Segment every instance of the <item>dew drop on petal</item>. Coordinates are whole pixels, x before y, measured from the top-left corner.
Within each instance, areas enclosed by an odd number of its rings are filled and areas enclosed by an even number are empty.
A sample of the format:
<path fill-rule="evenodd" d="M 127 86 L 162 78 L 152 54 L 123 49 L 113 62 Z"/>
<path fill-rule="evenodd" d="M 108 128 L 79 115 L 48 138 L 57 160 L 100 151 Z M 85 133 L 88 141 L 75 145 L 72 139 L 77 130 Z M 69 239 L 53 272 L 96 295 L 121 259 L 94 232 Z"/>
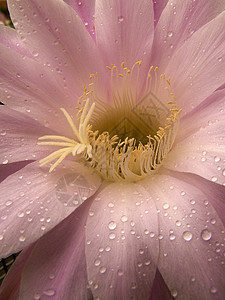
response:
<path fill-rule="evenodd" d="M 118 19 L 119 24 L 120 23 L 124 21 L 124 17 L 123 16 L 119 16 Z"/>
<path fill-rule="evenodd" d="M 177 290 L 173 289 L 172 291 L 171 289 L 171 294 L 173 297 L 177 297 L 178 293 Z"/>
<path fill-rule="evenodd" d="M 216 182 L 218 180 L 216 176 L 212 176 L 211 179 L 212 182 Z"/>
<path fill-rule="evenodd" d="M 215 162 L 219 162 L 221 160 L 220 157 L 216 156 L 214 158 Z"/>
<path fill-rule="evenodd" d="M 175 222 L 176 226 L 180 227 L 181 226 L 181 222 L 182 221 L 178 220 Z"/>
<path fill-rule="evenodd" d="M 106 246 L 105 251 L 108 252 L 112 249 L 111 248 L 110 246 Z"/>
<path fill-rule="evenodd" d="M 48 289 L 44 291 L 44 295 L 49 296 L 54 296 L 56 294 L 55 290 L 52 289 Z"/>
<path fill-rule="evenodd" d="M 168 31 L 167 36 L 171 38 L 173 36 L 173 32 L 172 31 Z"/>
<path fill-rule="evenodd" d="M 108 228 L 111 230 L 114 230 L 116 227 L 117 226 L 115 222 L 113 221 L 112 221 L 108 224 Z"/>
<path fill-rule="evenodd" d="M 37 51 L 33 51 L 32 54 L 35 58 L 36 57 L 40 55 L 39 54 Z"/>
<path fill-rule="evenodd" d="M 212 235 L 212 234 L 208 229 L 204 229 L 201 233 L 201 236 L 204 241 L 209 241 L 211 239 Z"/>
<path fill-rule="evenodd" d="M 19 239 L 20 242 L 24 242 L 25 241 L 25 237 L 24 236 L 20 236 Z"/>
<path fill-rule="evenodd" d="M 109 239 L 111 240 L 115 239 L 116 235 L 114 233 L 110 233 L 112 234 L 109 234 Z"/>
<path fill-rule="evenodd" d="M 163 206 L 164 209 L 167 209 L 171 206 L 167 203 L 164 203 Z"/>
<path fill-rule="evenodd" d="M 104 274 L 106 272 L 106 268 L 105 267 L 101 267 L 99 271 L 100 271 L 101 274 Z"/>
<path fill-rule="evenodd" d="M 144 262 L 145 265 L 148 266 L 152 263 L 151 262 L 149 259 L 146 259 Z"/>
<path fill-rule="evenodd" d="M 125 215 L 124 214 L 121 218 L 122 223 L 123 222 L 127 222 L 128 221 L 128 217 Z"/>
<path fill-rule="evenodd" d="M 35 300 L 39 300 L 41 298 L 40 294 L 36 293 L 35 292 L 33 300 L 34 299 Z"/>
<path fill-rule="evenodd" d="M 169 240 L 175 240 L 175 238 L 176 238 L 174 234 L 170 234 L 169 238 L 171 239 Z"/>
<path fill-rule="evenodd" d="M 118 276 L 122 276 L 123 274 L 123 272 L 120 268 L 117 272 Z"/>
<path fill-rule="evenodd" d="M 184 231 L 183 233 L 183 237 L 185 241 L 191 241 L 193 236 L 191 232 L 187 231 Z"/>
<path fill-rule="evenodd" d="M 217 290 L 215 286 L 212 286 L 210 289 L 210 291 L 212 294 L 216 294 L 217 292 Z"/>
<path fill-rule="evenodd" d="M 96 259 L 94 263 L 95 266 L 99 266 L 101 263 L 100 259 Z"/>

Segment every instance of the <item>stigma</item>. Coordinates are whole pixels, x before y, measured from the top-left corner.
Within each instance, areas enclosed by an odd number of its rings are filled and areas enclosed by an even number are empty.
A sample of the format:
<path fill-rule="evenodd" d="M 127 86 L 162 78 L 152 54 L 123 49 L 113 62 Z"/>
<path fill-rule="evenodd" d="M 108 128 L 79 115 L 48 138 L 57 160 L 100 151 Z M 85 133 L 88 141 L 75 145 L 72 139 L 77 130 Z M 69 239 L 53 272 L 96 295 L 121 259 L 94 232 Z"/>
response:
<path fill-rule="evenodd" d="M 141 61 L 137 61 L 131 69 L 127 68 L 123 62 L 118 69 L 114 64 L 107 68 L 111 74 L 111 81 L 110 102 L 99 98 L 99 87 L 98 73 L 89 75 L 91 82 L 84 89 L 84 94 L 79 98 L 83 100 L 83 103 L 79 102 L 81 106 L 77 115 L 78 126 L 75 125 L 72 117 L 63 107 L 61 110 L 67 120 L 74 135 L 74 139 L 56 135 L 46 135 L 39 138 L 38 145 L 49 145 L 61 148 L 39 161 L 41 166 L 54 162 L 51 166 L 49 171 L 52 172 L 68 155 L 77 156 L 81 163 L 85 163 L 89 168 L 94 169 L 107 181 L 131 181 L 135 182 L 153 174 L 158 170 L 163 163 L 163 160 L 171 149 L 175 139 L 179 124 L 179 117 L 181 110 L 177 108 L 176 99 L 172 91 L 171 86 L 170 78 L 166 79 L 164 74 L 158 75 L 158 68 L 150 67 L 144 83 L 140 81 L 140 75 Z"/>

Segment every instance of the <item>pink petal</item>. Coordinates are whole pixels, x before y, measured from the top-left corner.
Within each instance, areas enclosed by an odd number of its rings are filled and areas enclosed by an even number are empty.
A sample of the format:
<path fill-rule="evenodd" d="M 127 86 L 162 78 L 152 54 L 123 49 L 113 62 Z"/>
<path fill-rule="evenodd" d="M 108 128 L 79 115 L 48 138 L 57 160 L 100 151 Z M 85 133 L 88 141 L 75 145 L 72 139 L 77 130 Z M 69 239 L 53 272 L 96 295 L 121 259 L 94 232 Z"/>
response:
<path fill-rule="evenodd" d="M 0 162 L 4 164 L 11 162 L 27 160 L 34 160 L 43 158 L 48 155 L 51 148 L 42 147 L 37 145 L 38 139 L 40 137 L 47 134 L 54 133 L 37 122 L 29 117 L 19 112 L 9 109 L 5 106 L 0 106 L 0 140 L 1 144 L 0 153 Z"/>
<path fill-rule="evenodd" d="M 178 171 L 195 173 L 214 182 L 221 184 L 225 183 L 225 167 L 224 163 L 225 157 L 225 120 L 224 116 L 225 106 L 225 90 L 219 90 L 207 99 L 198 107 L 181 120 L 180 126 L 180 130 L 178 134 L 177 141 L 171 152 L 167 156 L 163 164 L 167 168 Z"/>
<path fill-rule="evenodd" d="M 102 299 L 149 299 L 151 290 L 154 279 L 159 248 L 157 238 L 153 236 L 158 234 L 158 223 L 155 205 L 152 201 L 150 196 L 140 185 L 131 183 L 113 183 L 104 188 L 95 198 L 93 203 L 90 209 L 86 227 L 86 252 L 88 279 L 94 298 L 100 297 Z"/>
<path fill-rule="evenodd" d="M 94 22 L 95 4 L 95 0 L 84 0 L 80 1 L 74 0 L 64 0 L 64 2 L 66 2 L 68 4 L 75 10 L 82 20 L 84 22 L 85 26 L 91 35 L 93 38 L 95 33 L 94 26 Z"/>
<path fill-rule="evenodd" d="M 170 300 L 174 299 L 171 294 L 163 279 L 163 278 L 158 269 L 156 271 L 156 275 L 154 279 L 153 288 L 152 286 L 151 296 L 149 300 Z"/>
<path fill-rule="evenodd" d="M 31 245 L 30 247 L 26 249 L 18 256 L 16 260 L 11 267 L 4 280 L 1 286 L 0 291 L 0 296 L 1 300 L 17 300 L 19 295 L 19 288 L 21 277 L 24 267 L 25 264 L 32 250 L 34 245 Z"/>
<path fill-rule="evenodd" d="M 18 171 L 24 167 L 32 161 L 20 161 L 18 162 L 7 164 L 3 165 L 5 164 L 0 165 L 0 183 L 4 180 L 10 175 Z"/>
<path fill-rule="evenodd" d="M 36 299 L 40 295 L 41 299 L 47 299 L 53 297 L 53 299 L 87 299 L 87 280 L 85 254 L 85 224 L 88 212 L 91 202 L 88 200 L 66 219 L 44 236 L 36 243 L 35 247 L 26 263 L 22 276 L 20 291 L 20 299 L 33 299 L 36 295 Z"/>
<path fill-rule="evenodd" d="M 0 44 L 12 49 L 16 52 L 21 54 L 22 55 L 30 57 L 32 57 L 31 53 L 28 50 L 24 44 L 16 33 L 16 31 L 12 28 L 8 26 L 1 26 L 0 29 Z"/>
<path fill-rule="evenodd" d="M 0 72 L 0 79 L 2 84 L 0 86 L 0 93 L 1 101 L 9 107 L 28 115 L 44 125 L 44 126 L 52 128 L 61 132 L 61 134 L 65 133 L 64 128 L 68 125 L 66 119 L 60 111 L 60 106 L 69 109 L 74 108 L 74 94 L 72 95 L 66 92 L 60 79 L 51 69 L 28 57 L 29 56 L 22 55 L 21 51 L 15 52 L 14 47 L 10 48 L 4 45 L 0 45 L 0 49 L 1 53 L 0 60 L 1 67 Z M 3 110 L 2 105 L 0 109 Z M 16 34 L 14 36 L 16 39 Z"/>
<path fill-rule="evenodd" d="M 73 97 L 77 97 L 77 90 L 83 94 L 83 85 L 88 83 L 90 73 L 95 73 L 101 69 L 101 59 L 99 55 L 95 44 L 85 27 L 81 19 L 71 7 L 61 0 L 20 0 L 18 3 L 13 0 L 9 0 L 8 3 L 10 14 L 15 26 L 28 48 L 33 54 L 35 59 L 43 64 L 52 71 L 54 75 L 58 76 L 61 81 L 61 85 L 65 87 L 65 93 L 73 93 Z"/>
<path fill-rule="evenodd" d="M 186 0 L 182 1 L 176 0 L 170 0 L 167 4 L 161 15 L 155 31 L 153 47 L 152 63 L 164 72 L 166 66 L 175 52 L 186 40 L 190 38 L 192 34 L 207 23 L 214 18 L 225 9 L 225 2 L 220 0 L 212 1 L 205 0 L 199 1 L 194 1 Z M 165 1 L 156 1 L 154 7 L 156 19 L 161 12 L 162 6 L 165 6 Z"/>
<path fill-rule="evenodd" d="M 154 15 L 154 20 L 155 26 L 156 26 L 165 7 L 168 2 L 168 0 L 153 0 L 152 3 L 153 1 Z"/>
<path fill-rule="evenodd" d="M 165 175 L 157 175 L 145 181 L 145 186 L 154 199 L 158 199 L 156 203 L 158 211 L 160 234 L 160 256 L 158 264 L 158 268 L 173 296 L 179 299 L 212 299 L 215 293 L 215 299 L 222 299 L 225 292 L 224 277 L 224 227 L 216 212 L 211 204 L 211 198 L 208 198 L 205 192 L 206 186 L 201 186 L 200 182 L 197 187 L 189 183 L 187 177 L 192 177 L 192 175 L 183 176 L 182 173 L 172 172 Z M 214 197 L 216 197 L 217 186 L 214 184 Z M 192 181 L 197 181 L 196 175 Z M 213 188 L 209 185 L 208 189 Z"/>
<path fill-rule="evenodd" d="M 225 21 L 225 11 L 224 11 L 214 19 L 202 27 L 187 40 L 176 52 L 171 59 L 165 72 L 167 76 L 171 76 L 171 81 L 178 104 L 184 114 L 191 110 L 195 107 L 211 94 L 225 82 L 225 75 L 224 71 L 225 67 L 225 33 L 224 29 Z"/>
<path fill-rule="evenodd" d="M 104 1 L 96 0 L 95 9 L 96 42 L 104 57 L 104 61 L 106 65 L 116 64 L 114 65 L 120 66 L 123 61 L 130 68 L 136 61 L 143 60 L 150 53 L 152 44 L 154 27 L 154 18 L 152 1 L 144 0 L 142 1 L 130 0 L 128 5 L 126 1 L 120 0 L 110 1 L 108 0 Z"/>
<path fill-rule="evenodd" d="M 50 174 L 47 167 L 39 167 L 39 163 L 35 162 L 28 165 L 19 171 L 6 178 L 1 184 L 0 203 L 0 238 L 1 236 L 0 250 L 3 258 L 12 253 L 19 251 L 40 237 L 51 229 L 65 218 L 97 190 L 100 184 L 100 179 L 84 167 L 78 163 L 65 161 L 59 165 L 55 172 Z"/>
<path fill-rule="evenodd" d="M 183 173 L 182 178 L 189 184 L 194 186 L 199 189 L 203 190 L 207 198 L 210 199 L 210 202 L 214 208 L 217 214 L 221 221 L 224 225 L 225 227 L 225 186 L 219 185 L 215 184 L 217 183 L 210 182 L 207 180 L 196 175 L 192 175 Z M 173 174 L 177 174 L 177 177 L 179 177 L 179 172 Z"/>

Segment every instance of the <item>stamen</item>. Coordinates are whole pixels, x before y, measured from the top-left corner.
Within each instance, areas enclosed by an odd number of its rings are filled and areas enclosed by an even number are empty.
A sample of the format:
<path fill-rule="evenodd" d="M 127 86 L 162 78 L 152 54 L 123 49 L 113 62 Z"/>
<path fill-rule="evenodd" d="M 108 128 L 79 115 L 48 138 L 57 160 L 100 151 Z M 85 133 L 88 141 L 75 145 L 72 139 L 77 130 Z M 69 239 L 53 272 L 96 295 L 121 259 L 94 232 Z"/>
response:
<path fill-rule="evenodd" d="M 73 156 L 78 155 L 84 152 L 90 159 L 92 156 L 92 146 L 90 145 L 88 137 L 90 129 L 90 125 L 88 123 L 94 110 L 95 103 L 92 104 L 90 109 L 88 112 L 89 99 L 87 99 L 84 107 L 82 111 L 78 130 L 71 117 L 65 109 L 61 107 L 61 109 L 78 141 L 63 136 L 51 135 L 46 135 L 39 138 L 39 140 L 51 140 L 49 141 L 38 142 L 38 145 L 58 146 L 65 147 L 54 152 L 46 157 L 40 161 L 40 166 L 42 166 L 53 161 L 57 158 L 57 160 L 50 168 L 49 172 L 52 172 L 71 152 Z"/>
<path fill-rule="evenodd" d="M 142 86 L 140 79 L 140 72 L 142 61 L 138 61 L 129 69 L 123 61 L 118 68 L 112 64 L 106 68 L 111 72 L 111 102 L 113 105 L 101 100 L 98 94 L 98 73 L 89 75 L 91 82 L 84 86 L 84 94 L 78 99 L 83 99 L 83 107 L 78 100 L 78 118 L 79 124 L 78 128 L 74 123 L 72 118 L 67 111 L 62 107 L 61 110 L 66 118 L 75 136 L 75 140 L 64 136 L 52 135 L 47 135 L 39 138 L 38 145 L 58 146 L 62 148 L 52 153 L 40 161 L 41 166 L 56 160 L 49 170 L 51 173 L 70 153 L 74 156 L 81 154 L 86 160 L 89 165 L 101 174 L 104 179 L 111 181 L 125 180 L 130 181 L 136 181 L 156 172 L 173 145 L 179 124 L 179 117 L 181 110 L 177 108 L 176 99 L 171 90 L 171 78 L 166 78 L 165 74 L 159 75 L 158 67 L 151 66 L 146 77 L 145 86 Z M 123 127 L 129 126 L 124 136 L 121 136 L 120 129 L 114 128 L 120 121 Z M 141 106 L 143 101 L 149 101 L 146 106 Z M 140 132 L 135 133 L 136 127 Z M 155 102 L 151 102 L 154 97 Z"/>

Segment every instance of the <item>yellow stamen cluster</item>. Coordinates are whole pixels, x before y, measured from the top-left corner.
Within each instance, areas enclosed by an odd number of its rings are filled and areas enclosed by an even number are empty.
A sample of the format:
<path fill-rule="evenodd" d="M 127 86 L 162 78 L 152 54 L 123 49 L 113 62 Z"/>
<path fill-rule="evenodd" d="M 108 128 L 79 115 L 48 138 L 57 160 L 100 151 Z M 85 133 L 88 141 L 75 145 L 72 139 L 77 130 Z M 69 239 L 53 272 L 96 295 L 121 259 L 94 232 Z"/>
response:
<path fill-rule="evenodd" d="M 95 103 L 92 104 L 90 109 L 88 112 L 89 100 L 88 98 L 80 117 L 79 129 L 77 129 L 71 117 L 65 109 L 61 107 L 61 110 L 66 118 L 75 135 L 75 136 L 78 141 L 62 136 L 52 135 L 48 135 L 40 137 L 39 140 L 49 140 L 51 141 L 39 142 L 38 141 L 38 145 L 58 146 L 65 147 L 54 152 L 40 161 L 40 165 L 42 166 L 55 160 L 57 161 L 50 168 L 49 172 L 52 172 L 71 152 L 73 156 L 83 153 L 86 153 L 89 158 L 93 157 L 92 156 L 92 147 L 89 142 L 88 132 L 90 127 L 89 122 L 95 106 Z"/>
<path fill-rule="evenodd" d="M 130 70 L 122 63 L 120 72 L 114 64 L 107 68 L 111 71 L 111 96 L 113 101 L 113 105 L 108 104 L 100 99 L 97 94 L 97 80 L 98 74 L 91 74 L 90 79 L 95 81 L 95 83 L 91 82 L 88 89 L 84 86 L 84 94 L 79 98 L 83 98 L 85 105 L 80 111 L 79 128 L 76 127 L 71 117 L 65 109 L 61 108 L 62 111 L 74 133 L 76 139 L 72 139 L 62 136 L 49 135 L 38 138 L 45 141 L 37 143 L 40 145 L 50 145 L 63 147 L 40 161 L 41 166 L 56 160 L 54 164 L 50 167 L 50 172 L 56 168 L 71 152 L 73 156 L 81 154 L 90 166 L 100 173 L 103 178 L 110 181 L 126 180 L 131 181 L 136 181 L 156 171 L 171 148 L 175 139 L 179 121 L 179 115 L 181 111 L 177 108 L 174 95 L 171 91 L 171 85 L 170 78 L 166 79 L 164 74 L 158 76 L 158 68 L 150 67 L 149 71 L 146 78 L 145 87 L 141 86 L 140 80 L 140 73 L 141 61 L 137 61 Z M 111 130 L 120 119 L 125 124 L 125 119 L 134 120 L 135 124 L 144 132 L 145 138 L 140 140 L 138 135 L 121 137 L 120 134 Z M 151 106 L 151 102 L 147 102 L 146 106 L 140 107 L 138 105 L 144 101 L 152 101 L 152 95 L 158 95 L 154 98 L 159 102 Z M 143 117 L 144 113 L 149 118 L 153 116 L 151 120 L 151 127 Z M 133 131 L 132 125 L 128 125 L 128 130 Z"/>

